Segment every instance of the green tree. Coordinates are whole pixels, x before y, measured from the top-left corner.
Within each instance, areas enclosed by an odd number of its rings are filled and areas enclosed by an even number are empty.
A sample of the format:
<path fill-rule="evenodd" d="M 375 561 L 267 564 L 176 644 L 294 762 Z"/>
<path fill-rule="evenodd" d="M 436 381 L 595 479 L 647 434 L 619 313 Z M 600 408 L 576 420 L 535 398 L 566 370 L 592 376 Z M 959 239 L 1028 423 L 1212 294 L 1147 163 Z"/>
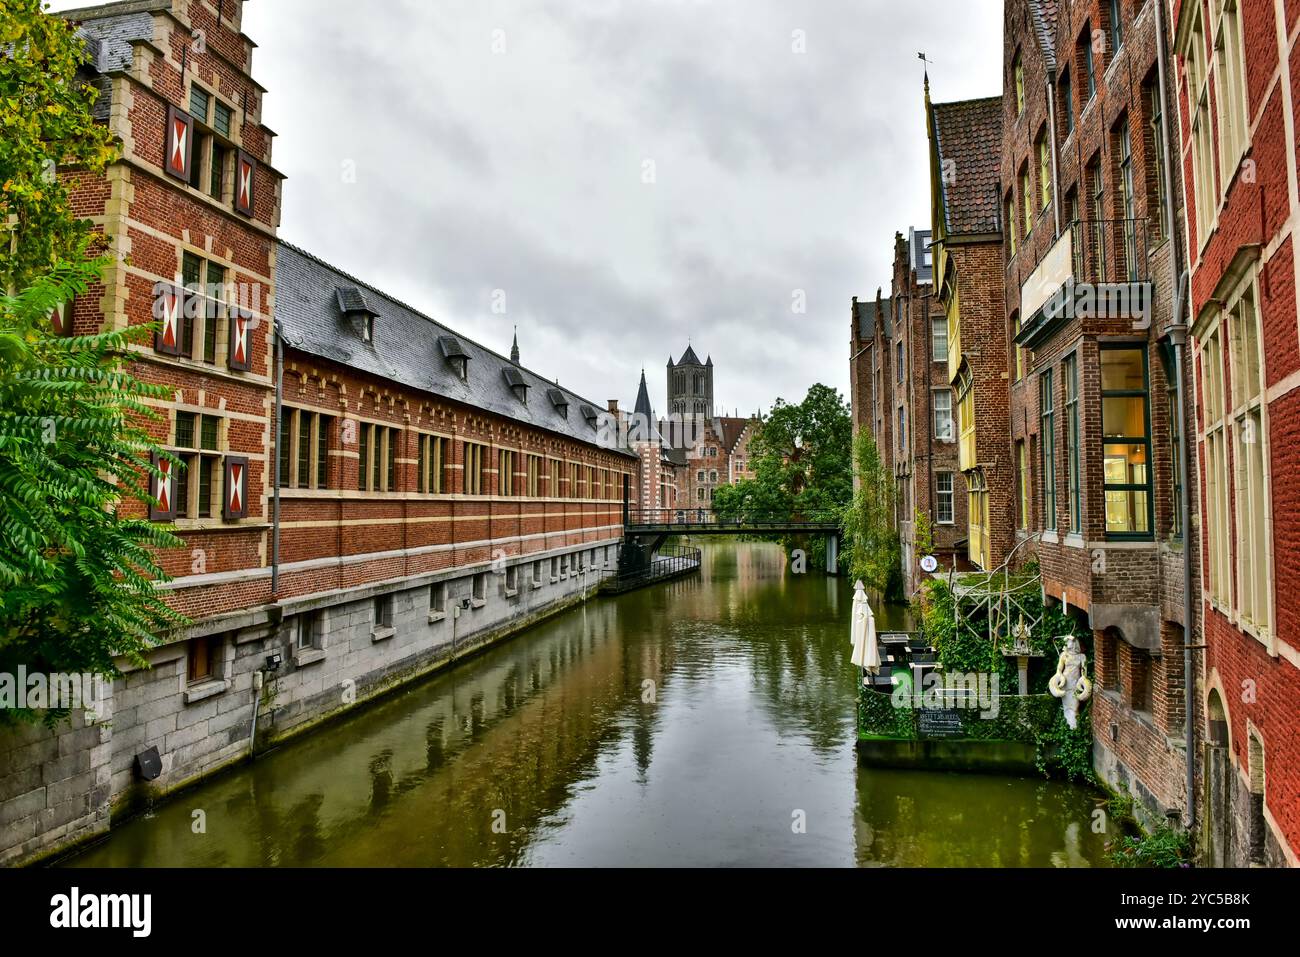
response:
<path fill-rule="evenodd" d="M 801 403 L 792 404 L 779 397 L 750 440 L 749 457 L 754 477 L 715 490 L 712 508 L 722 521 L 744 513 L 778 515 L 813 521 L 836 521 L 850 498 L 852 489 L 851 456 L 852 427 L 849 407 L 834 388 L 815 383 Z M 824 540 L 820 535 L 805 543 L 803 536 L 785 536 L 780 539 L 787 548 L 806 544 L 814 563 L 824 565 Z"/>
<path fill-rule="evenodd" d="M 0 227 L 10 232 L 0 244 L 0 289 L 20 289 L 61 262 L 81 260 L 92 234 L 90 223 L 74 216 L 66 184 L 71 177 L 100 174 L 118 153 L 109 129 L 94 120 L 92 109 L 99 90 L 78 78 L 78 68 L 88 60 L 87 49 L 68 20 L 42 13 L 40 0 L 7 0 L 0 4 L 0 124 Z"/>
<path fill-rule="evenodd" d="M 80 338 L 57 337 L 48 332 L 51 310 L 82 292 L 99 273 L 100 263 L 60 265 L 16 296 L 0 295 L 0 672 L 13 673 L 21 663 L 29 672 L 117 674 L 113 656 L 124 655 L 143 665 L 142 654 L 159 633 L 184 621 L 164 603 L 154 581 L 165 577 L 150 550 L 182 544 L 170 532 L 142 518 L 123 517 L 123 500 L 149 501 L 144 478 L 157 447 L 142 424 L 154 414 L 144 401 L 167 396 L 166 387 L 147 385 L 118 370 L 120 355 L 133 333 L 116 331 Z"/>
<path fill-rule="evenodd" d="M 21 664 L 30 672 L 117 674 L 114 657 L 122 654 L 138 663 L 159 634 L 185 621 L 165 604 L 155 584 L 165 578 L 154 550 L 181 544 L 169 531 L 131 514 L 131 500 L 148 503 L 147 479 L 154 455 L 166 456 L 144 428 L 155 414 L 146 403 L 169 395 L 165 387 L 144 385 L 121 368 L 130 341 L 151 331 L 148 325 L 81 337 L 55 335 L 51 313 L 99 281 L 106 262 L 87 257 L 94 235 L 91 224 L 75 217 L 67 185 L 78 178 L 98 176 L 115 154 L 109 133 L 92 119 L 95 91 L 77 79 L 77 68 L 85 59 L 84 45 L 66 21 L 40 13 L 38 0 L 6 0 L 0 8 L 0 217 L 9 232 L 0 245 L 0 672 L 13 674 Z M 39 717 L 33 710 L 0 710 L 0 722 Z M 62 711 L 44 711 L 46 721 L 57 721 Z"/>
<path fill-rule="evenodd" d="M 897 492 L 895 481 L 884 464 L 871 434 L 863 429 L 854 443 L 854 456 L 858 484 L 847 507 L 842 510 L 842 526 L 845 539 L 849 574 L 873 590 L 881 592 L 888 601 L 900 600 L 904 597 L 900 538 L 895 523 Z"/>

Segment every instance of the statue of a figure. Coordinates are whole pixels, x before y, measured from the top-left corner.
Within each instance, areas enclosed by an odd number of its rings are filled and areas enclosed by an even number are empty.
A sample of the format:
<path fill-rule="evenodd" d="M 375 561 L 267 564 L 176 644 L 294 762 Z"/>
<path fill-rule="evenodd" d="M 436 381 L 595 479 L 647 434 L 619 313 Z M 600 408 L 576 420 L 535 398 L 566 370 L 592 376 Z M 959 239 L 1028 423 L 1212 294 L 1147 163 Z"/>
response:
<path fill-rule="evenodd" d="M 1077 715 L 1079 704 L 1091 696 L 1092 685 L 1086 674 L 1086 658 L 1076 637 L 1070 636 L 1058 659 L 1058 668 L 1049 683 L 1049 690 L 1053 696 L 1063 699 L 1063 709 L 1068 726 L 1072 729 L 1077 728 Z"/>

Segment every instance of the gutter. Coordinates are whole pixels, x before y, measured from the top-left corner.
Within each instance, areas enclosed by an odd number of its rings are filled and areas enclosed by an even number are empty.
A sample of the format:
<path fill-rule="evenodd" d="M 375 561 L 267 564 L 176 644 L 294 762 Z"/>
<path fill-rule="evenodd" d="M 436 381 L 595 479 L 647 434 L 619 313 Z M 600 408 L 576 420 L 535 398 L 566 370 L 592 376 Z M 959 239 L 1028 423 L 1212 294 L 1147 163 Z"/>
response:
<path fill-rule="evenodd" d="M 1185 800 L 1185 827 L 1192 832 L 1196 823 L 1195 786 L 1195 674 L 1193 668 L 1193 650 L 1196 622 L 1193 592 L 1189 446 L 1184 375 L 1184 361 L 1189 325 L 1183 318 L 1184 307 L 1190 297 L 1190 280 L 1180 261 L 1180 249 L 1175 232 L 1176 218 L 1174 206 L 1169 111 L 1166 93 L 1170 88 L 1164 3 L 1158 2 L 1155 6 L 1160 94 L 1162 98 L 1161 123 L 1165 192 L 1166 235 L 1172 244 L 1173 268 L 1177 281 L 1170 337 L 1174 350 L 1178 404 L 1180 496 L 1184 558 L 1183 563 L 1184 618 L 1183 653 L 1186 755 Z"/>

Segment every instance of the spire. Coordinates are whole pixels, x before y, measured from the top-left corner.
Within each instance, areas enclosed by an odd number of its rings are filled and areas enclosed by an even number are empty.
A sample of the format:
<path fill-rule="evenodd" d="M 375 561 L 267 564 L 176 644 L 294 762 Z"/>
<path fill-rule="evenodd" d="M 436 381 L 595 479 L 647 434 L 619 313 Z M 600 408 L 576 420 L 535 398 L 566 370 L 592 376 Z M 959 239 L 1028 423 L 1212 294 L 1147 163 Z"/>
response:
<path fill-rule="evenodd" d="M 520 361 L 520 355 L 517 338 L 517 325 L 515 329 L 510 356 L 510 359 L 513 364 L 518 365 Z"/>
<path fill-rule="evenodd" d="M 634 414 L 640 416 L 644 416 L 647 423 L 653 423 L 653 414 L 650 403 L 644 369 L 642 371 L 637 396 L 634 407 Z"/>

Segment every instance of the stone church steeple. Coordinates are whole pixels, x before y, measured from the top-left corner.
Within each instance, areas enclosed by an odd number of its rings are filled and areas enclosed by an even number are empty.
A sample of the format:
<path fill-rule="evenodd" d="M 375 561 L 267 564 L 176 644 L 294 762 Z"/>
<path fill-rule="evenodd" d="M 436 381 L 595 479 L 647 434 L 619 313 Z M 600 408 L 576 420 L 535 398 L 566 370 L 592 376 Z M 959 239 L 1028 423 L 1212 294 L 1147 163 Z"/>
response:
<path fill-rule="evenodd" d="M 677 364 L 669 357 L 667 368 L 668 413 L 674 415 L 695 415 L 711 417 L 714 413 L 713 368 L 711 356 L 702 364 L 690 344 Z"/>

